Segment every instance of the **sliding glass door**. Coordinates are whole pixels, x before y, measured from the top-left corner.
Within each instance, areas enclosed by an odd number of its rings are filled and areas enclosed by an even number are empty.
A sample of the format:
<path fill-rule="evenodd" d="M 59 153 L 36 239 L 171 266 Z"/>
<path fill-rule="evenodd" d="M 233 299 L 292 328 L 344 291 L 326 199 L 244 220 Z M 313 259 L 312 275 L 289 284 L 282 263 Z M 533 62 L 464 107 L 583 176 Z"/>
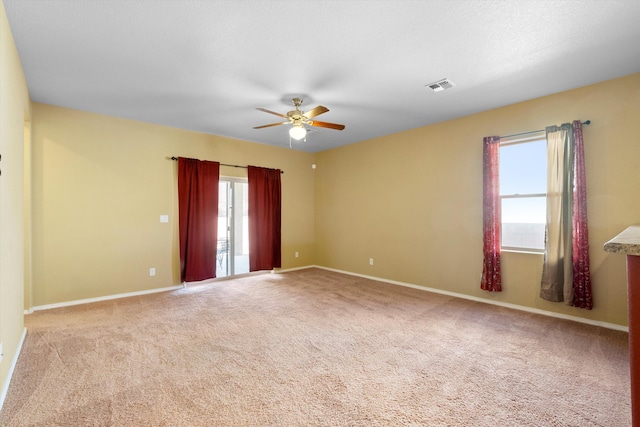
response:
<path fill-rule="evenodd" d="M 220 177 L 219 184 L 218 234 L 218 244 L 216 260 L 216 277 L 223 277 L 232 276 L 249 272 L 248 216 L 248 189 L 247 180 L 242 178 L 230 178 Z"/>

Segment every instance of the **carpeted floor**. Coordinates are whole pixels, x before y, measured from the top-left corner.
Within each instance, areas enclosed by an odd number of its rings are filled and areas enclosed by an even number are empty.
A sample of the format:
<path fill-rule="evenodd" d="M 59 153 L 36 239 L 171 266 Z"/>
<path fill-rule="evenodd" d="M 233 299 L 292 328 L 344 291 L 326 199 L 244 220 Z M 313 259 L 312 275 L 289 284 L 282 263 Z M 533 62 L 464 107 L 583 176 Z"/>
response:
<path fill-rule="evenodd" d="M 1 426 L 581 426 L 625 427 L 631 425 L 628 348 L 628 334 L 316 269 L 310 269 L 275 275 L 250 276 L 177 291 L 38 312 L 26 317 L 27 335 L 0 418 Z"/>

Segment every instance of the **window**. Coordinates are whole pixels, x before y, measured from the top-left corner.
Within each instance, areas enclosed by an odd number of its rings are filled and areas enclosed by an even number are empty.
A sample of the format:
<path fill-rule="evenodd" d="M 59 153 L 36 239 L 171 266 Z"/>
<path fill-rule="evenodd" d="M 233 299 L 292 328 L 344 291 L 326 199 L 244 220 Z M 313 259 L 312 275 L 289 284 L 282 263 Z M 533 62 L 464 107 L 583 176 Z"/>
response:
<path fill-rule="evenodd" d="M 544 239 L 546 219 L 546 201 L 547 145 L 544 131 L 529 135 L 525 138 L 519 137 L 503 138 L 500 144 L 500 187 L 502 218 L 501 248 L 505 250 L 519 250 L 539 252 L 544 252 Z"/>

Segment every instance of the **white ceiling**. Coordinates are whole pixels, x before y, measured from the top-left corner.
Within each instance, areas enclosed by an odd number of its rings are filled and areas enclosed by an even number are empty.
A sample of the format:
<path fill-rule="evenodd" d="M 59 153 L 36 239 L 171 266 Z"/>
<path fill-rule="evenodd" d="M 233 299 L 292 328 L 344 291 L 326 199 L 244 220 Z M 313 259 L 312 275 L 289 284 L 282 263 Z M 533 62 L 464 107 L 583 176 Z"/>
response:
<path fill-rule="evenodd" d="M 314 152 L 451 119 L 640 71 L 640 0 L 424 0 L 420 1 L 242 0 L 225 1 L 165 0 L 48 0 L 3 0 L 33 101 L 279 146 L 289 147 L 288 125 L 255 130 L 254 126 L 280 121 L 277 117 L 254 109 L 260 106 L 283 114 L 292 109 L 291 97 L 304 97 L 303 111 L 320 104 L 331 109 L 317 120 L 346 124 L 344 131 L 314 127 L 306 142 L 293 142 L 293 149 Z M 457 85 L 441 93 L 433 93 L 424 86 L 445 77 Z"/>

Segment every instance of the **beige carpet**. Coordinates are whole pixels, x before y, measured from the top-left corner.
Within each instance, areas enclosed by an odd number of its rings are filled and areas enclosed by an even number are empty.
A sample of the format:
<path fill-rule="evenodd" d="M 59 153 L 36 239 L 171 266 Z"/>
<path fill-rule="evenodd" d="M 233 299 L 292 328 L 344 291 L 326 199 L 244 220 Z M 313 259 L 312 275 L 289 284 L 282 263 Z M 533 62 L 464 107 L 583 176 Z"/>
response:
<path fill-rule="evenodd" d="M 628 334 L 310 268 L 285 274 L 254 276 L 171 292 L 39 312 L 26 316 L 27 336 L 0 418 L 1 426 L 582 426 L 630 426 Z"/>

